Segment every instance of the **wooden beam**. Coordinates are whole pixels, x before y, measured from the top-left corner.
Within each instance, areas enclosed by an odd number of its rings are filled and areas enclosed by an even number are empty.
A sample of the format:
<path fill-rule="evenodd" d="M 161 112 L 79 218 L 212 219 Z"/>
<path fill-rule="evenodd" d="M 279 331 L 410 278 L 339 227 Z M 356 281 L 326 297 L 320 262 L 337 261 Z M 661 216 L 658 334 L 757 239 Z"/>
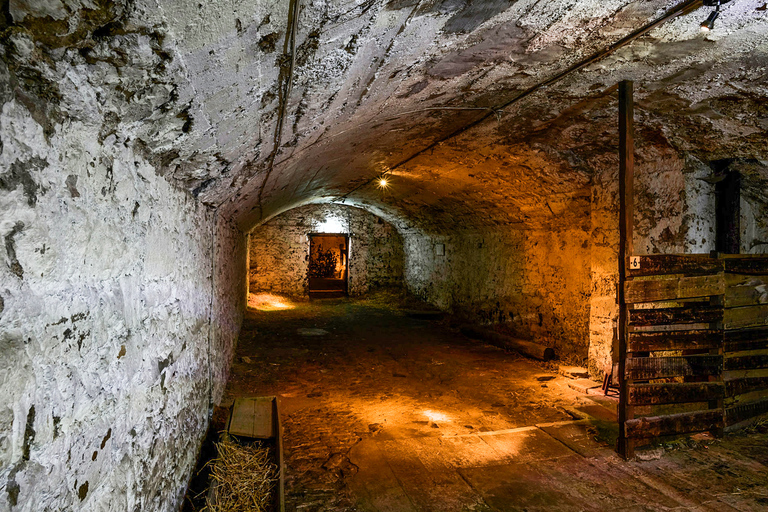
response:
<path fill-rule="evenodd" d="M 724 326 L 726 330 L 730 330 L 750 328 L 768 327 L 768 305 L 759 305 L 757 306 L 752 306 L 732 308 L 725 309 L 724 316 Z"/>
<path fill-rule="evenodd" d="M 725 286 L 722 275 L 704 275 L 692 277 L 667 277 L 645 280 L 630 280 L 625 283 L 625 302 L 630 303 L 636 303 L 660 301 L 673 301 L 679 299 L 696 298 L 724 294 Z"/>
<path fill-rule="evenodd" d="M 714 409 L 656 417 L 644 417 L 627 421 L 627 435 L 632 438 L 650 438 L 671 435 L 716 430 L 723 428 L 723 409 Z"/>
<path fill-rule="evenodd" d="M 619 378 L 620 400 L 618 414 L 619 427 L 618 452 L 623 458 L 632 458 L 635 446 L 626 434 L 626 421 L 632 417 L 631 411 L 628 411 L 628 384 L 625 370 L 627 351 L 627 309 L 624 294 L 624 289 L 627 276 L 627 259 L 633 252 L 634 180 L 634 140 L 633 119 L 634 115 L 633 94 L 633 82 L 624 80 L 619 83 L 619 158 L 620 162 L 619 177 L 619 252 L 618 256 L 619 284 L 617 294 L 619 309 L 618 329 L 619 347 Z"/>
<path fill-rule="evenodd" d="M 740 254 L 740 208 L 741 178 L 739 172 L 726 172 L 726 178 L 716 184 L 716 250 L 726 254 Z"/>
<path fill-rule="evenodd" d="M 640 256 L 636 256 L 637 262 L 637 267 L 629 269 L 628 276 L 633 277 L 650 276 L 670 274 L 699 275 L 716 274 L 723 271 L 724 265 L 723 261 L 719 259 L 701 255 L 644 255 Z"/>
<path fill-rule="evenodd" d="M 757 401 L 745 404 L 741 404 L 725 410 L 726 425 L 732 425 L 746 420 L 762 414 L 768 413 L 768 397 Z"/>
<path fill-rule="evenodd" d="M 724 335 L 726 352 L 733 352 L 751 350 L 758 350 L 768 348 L 768 328 L 761 328 L 757 329 L 731 330 L 725 331 Z"/>
<path fill-rule="evenodd" d="M 696 382 L 694 383 L 671 383 L 649 384 L 635 384 L 630 387 L 629 403 L 636 405 L 651 405 L 698 402 L 704 402 L 724 398 L 725 388 L 722 382 Z"/>
<path fill-rule="evenodd" d="M 660 357 L 641 357 L 627 358 L 626 365 L 626 377 L 630 380 L 650 380 L 662 378 L 704 376 L 716 376 L 722 374 L 723 364 L 723 358 L 719 355 L 690 355 L 688 356 Z"/>
<path fill-rule="evenodd" d="M 642 352 L 664 350 L 691 350 L 718 349 L 723 344 L 723 331 L 715 329 L 708 330 L 684 330 L 653 332 L 638 331 L 629 333 L 628 352 Z"/>
<path fill-rule="evenodd" d="M 708 303 L 701 303 L 701 305 L 697 305 L 674 308 L 644 309 L 636 309 L 630 310 L 628 315 L 629 325 L 636 326 L 653 326 L 683 324 L 711 323 L 723 321 L 723 310 L 722 306 L 713 306 Z"/>
<path fill-rule="evenodd" d="M 733 273 L 755 275 L 768 275 L 768 256 L 760 255 L 749 255 L 731 256 L 725 255 L 723 259 L 725 266 L 725 271 L 729 273 Z"/>

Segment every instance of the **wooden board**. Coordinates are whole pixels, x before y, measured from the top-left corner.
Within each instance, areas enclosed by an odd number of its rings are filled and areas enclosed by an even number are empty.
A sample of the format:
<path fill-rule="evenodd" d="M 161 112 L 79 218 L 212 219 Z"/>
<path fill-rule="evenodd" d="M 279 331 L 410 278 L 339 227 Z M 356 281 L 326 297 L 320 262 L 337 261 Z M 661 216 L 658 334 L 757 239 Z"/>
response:
<path fill-rule="evenodd" d="M 709 401 L 723 398 L 725 393 L 725 385 L 720 382 L 701 382 L 697 383 L 672 383 L 650 384 L 633 384 L 629 386 L 629 395 L 628 402 L 632 405 L 652 405 Z"/>
<path fill-rule="evenodd" d="M 755 306 L 732 308 L 726 309 L 724 315 L 724 326 L 726 330 L 747 328 L 768 326 L 768 305 Z"/>
<path fill-rule="evenodd" d="M 768 257 L 754 255 L 756 256 L 727 256 L 723 257 L 726 272 L 731 273 L 758 275 L 768 275 Z"/>
<path fill-rule="evenodd" d="M 727 352 L 734 352 L 748 350 L 756 350 L 768 348 L 768 328 L 760 328 L 756 329 L 730 330 L 724 332 L 724 350 Z"/>
<path fill-rule="evenodd" d="M 673 377 L 679 377 L 718 375 L 722 372 L 722 356 L 716 355 L 693 355 L 689 356 L 663 357 L 628 357 L 626 361 L 626 374 L 628 380 L 646 380 Z"/>
<path fill-rule="evenodd" d="M 747 377 L 744 378 L 729 380 L 725 382 L 726 392 L 726 396 L 731 397 L 751 392 L 753 391 L 764 390 L 768 393 L 768 377 Z"/>
<path fill-rule="evenodd" d="M 759 276 L 739 274 L 725 274 L 725 305 L 727 308 L 734 307 L 768 304 L 768 276 Z"/>
<path fill-rule="evenodd" d="M 768 368 L 768 353 L 762 351 L 758 353 L 736 353 L 740 355 L 731 356 L 725 357 L 724 369 L 729 371 L 734 370 L 742 370 L 761 369 Z"/>
<path fill-rule="evenodd" d="M 629 326 L 636 326 L 670 325 L 681 324 L 710 323 L 722 321 L 723 317 L 723 308 L 720 306 L 714 306 L 707 304 L 697 305 L 674 308 L 644 309 L 633 309 L 628 311 Z"/>
<path fill-rule="evenodd" d="M 639 259 L 639 268 L 634 268 L 628 264 L 628 277 L 633 277 L 672 274 L 697 275 L 715 274 L 722 271 L 724 266 L 722 261 L 705 255 L 646 255 L 644 256 L 632 256 Z"/>
<path fill-rule="evenodd" d="M 259 439 L 266 439 L 275 437 L 276 433 L 276 422 L 274 414 L 275 410 L 275 397 L 257 397 L 255 398 L 237 398 L 234 403 L 230 417 L 228 431 L 231 435 L 247 437 Z"/>
<path fill-rule="evenodd" d="M 639 352 L 659 350 L 686 350 L 719 348 L 723 342 L 723 333 L 719 330 L 700 330 L 696 331 L 680 330 L 675 331 L 653 332 L 646 332 L 638 331 L 629 333 L 628 351 L 633 352 Z"/>
<path fill-rule="evenodd" d="M 645 417 L 626 420 L 626 437 L 638 439 L 664 436 L 722 429 L 724 424 L 722 409 L 709 410 L 652 417 Z"/>
<path fill-rule="evenodd" d="M 768 412 L 768 398 L 765 399 L 745 404 L 741 404 L 727 409 L 725 411 L 725 425 L 732 425 L 740 422 Z"/>
<path fill-rule="evenodd" d="M 724 278 L 720 275 L 707 275 L 692 277 L 667 277 L 650 280 L 630 280 L 625 283 L 625 302 L 630 303 L 664 301 L 720 295 L 725 293 Z"/>

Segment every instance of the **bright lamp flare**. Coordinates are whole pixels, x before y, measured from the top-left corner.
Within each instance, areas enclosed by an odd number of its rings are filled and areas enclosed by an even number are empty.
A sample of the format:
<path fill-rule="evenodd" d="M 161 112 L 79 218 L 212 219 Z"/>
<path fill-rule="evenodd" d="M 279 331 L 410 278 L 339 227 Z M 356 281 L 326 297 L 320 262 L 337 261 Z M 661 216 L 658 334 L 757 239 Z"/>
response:
<path fill-rule="evenodd" d="M 385 188 L 388 186 L 388 182 L 386 178 L 380 178 L 378 182 L 378 183 L 381 188 Z"/>

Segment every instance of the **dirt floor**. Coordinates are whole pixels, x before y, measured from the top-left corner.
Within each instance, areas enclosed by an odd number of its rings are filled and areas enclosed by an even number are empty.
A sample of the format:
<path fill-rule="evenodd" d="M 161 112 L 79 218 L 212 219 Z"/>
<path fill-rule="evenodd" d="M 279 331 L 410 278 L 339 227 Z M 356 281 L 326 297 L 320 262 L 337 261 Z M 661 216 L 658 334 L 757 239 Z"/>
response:
<path fill-rule="evenodd" d="M 722 440 L 689 443 L 645 453 L 649 460 L 624 462 L 613 453 L 616 401 L 573 391 L 564 377 L 556 375 L 556 365 L 541 363 L 463 337 L 444 320 L 421 320 L 406 315 L 392 296 L 365 301 L 338 299 L 295 303 L 272 296 L 252 302 L 246 317 L 224 404 L 229 406 L 237 396 L 280 396 L 286 467 L 286 511 L 406 511 L 683 510 L 768 510 L 768 433 L 728 435 Z"/>

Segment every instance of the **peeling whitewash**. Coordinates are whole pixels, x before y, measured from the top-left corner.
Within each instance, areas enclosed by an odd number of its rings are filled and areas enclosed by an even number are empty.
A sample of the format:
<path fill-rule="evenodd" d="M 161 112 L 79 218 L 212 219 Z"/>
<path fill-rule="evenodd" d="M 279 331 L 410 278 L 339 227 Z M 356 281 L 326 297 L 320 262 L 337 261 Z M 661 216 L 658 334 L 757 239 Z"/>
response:
<path fill-rule="evenodd" d="M 221 396 L 241 318 L 245 278 L 237 259 L 244 261 L 244 236 L 225 222 L 218 222 L 208 209 L 155 174 L 155 169 L 133 151 L 130 141 L 111 135 L 100 145 L 97 129 L 74 121 L 59 127 L 48 140 L 23 105 L 13 101 L 3 104 L 0 133 L 3 142 L 0 167 L 15 170 L 4 175 L 0 195 L 0 236 L 5 240 L 0 275 L 0 510 L 92 510 L 169 510 L 179 505 L 208 424 L 210 404 Z"/>

